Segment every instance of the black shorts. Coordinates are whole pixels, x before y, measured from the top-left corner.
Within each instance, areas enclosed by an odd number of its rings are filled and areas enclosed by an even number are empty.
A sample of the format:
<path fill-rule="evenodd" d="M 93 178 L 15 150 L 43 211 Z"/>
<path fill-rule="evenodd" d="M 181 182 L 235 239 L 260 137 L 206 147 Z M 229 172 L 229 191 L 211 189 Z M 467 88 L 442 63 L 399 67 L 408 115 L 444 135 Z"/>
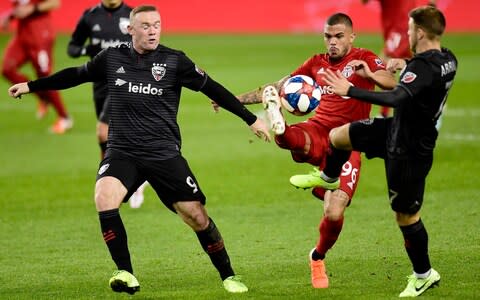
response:
<path fill-rule="evenodd" d="M 129 156 L 113 150 L 108 150 L 105 158 L 100 164 L 96 180 L 106 176 L 111 176 L 119 179 L 126 188 L 128 192 L 123 202 L 127 202 L 130 197 L 144 181 L 148 181 L 161 200 L 170 210 L 174 211 L 173 207 L 173 203 L 181 201 L 198 201 L 205 205 L 206 199 L 198 183 L 188 165 L 187 161 L 180 155 L 173 158 L 161 161 L 151 161 L 143 160 Z"/>
<path fill-rule="evenodd" d="M 418 212 L 422 206 L 425 186 L 426 178 L 431 168 L 433 160 L 425 159 L 397 159 L 386 159 L 385 164 L 389 197 L 391 207 L 394 211 L 407 214 L 414 214 Z"/>
<path fill-rule="evenodd" d="M 386 158 L 386 147 L 387 135 L 392 118 L 374 118 L 372 119 L 367 119 L 354 122 L 350 124 L 349 133 L 353 149 L 364 153 L 367 158 L 369 159 L 377 157 L 382 158 Z"/>
<path fill-rule="evenodd" d="M 424 191 L 425 187 L 425 180 L 432 165 L 432 159 L 428 158 L 407 158 L 395 159 L 387 155 L 387 143 L 388 133 L 390 129 L 392 118 L 374 118 L 351 123 L 349 133 L 353 149 L 359 151 L 364 152 L 368 159 L 377 157 L 384 159 L 388 190 L 391 208 L 397 212 L 409 214 L 413 214 L 419 211 L 423 202 Z"/>

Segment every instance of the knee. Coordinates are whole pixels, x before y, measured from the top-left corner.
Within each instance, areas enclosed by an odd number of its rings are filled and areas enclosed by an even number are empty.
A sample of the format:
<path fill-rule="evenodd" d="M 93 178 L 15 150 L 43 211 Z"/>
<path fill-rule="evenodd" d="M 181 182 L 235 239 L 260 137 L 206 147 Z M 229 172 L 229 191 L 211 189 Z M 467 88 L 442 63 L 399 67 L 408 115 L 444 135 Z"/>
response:
<path fill-rule="evenodd" d="M 407 226 L 415 223 L 419 221 L 420 217 L 420 216 L 419 212 L 413 214 L 407 213 L 395 212 L 397 224 L 400 226 Z"/>
<path fill-rule="evenodd" d="M 197 232 L 200 231 L 204 230 L 208 227 L 209 223 L 209 218 L 207 214 L 202 210 L 198 210 L 192 211 L 192 212 L 189 217 L 190 221 L 189 224 L 191 224 L 192 229 Z"/>
<path fill-rule="evenodd" d="M 94 200 L 97 208 L 101 211 L 105 210 L 109 203 L 113 196 L 114 195 L 101 185 L 97 185 L 95 189 L 95 193 Z"/>
<path fill-rule="evenodd" d="M 94 198 L 97 210 L 102 211 L 112 209 L 119 208 L 123 200 L 127 193 L 127 190 L 119 180 L 115 178 L 104 177 L 98 180 L 95 187 L 95 198 Z"/>
<path fill-rule="evenodd" d="M 344 212 L 350 201 L 350 197 L 342 190 L 336 190 L 332 192 L 327 192 L 325 195 L 325 200 L 324 216 L 330 221 L 337 221 L 344 218 Z"/>
<path fill-rule="evenodd" d="M 345 125 L 332 129 L 329 133 L 329 139 L 331 144 L 336 148 L 342 150 L 352 150 L 349 133 L 349 124 L 345 124 Z"/>

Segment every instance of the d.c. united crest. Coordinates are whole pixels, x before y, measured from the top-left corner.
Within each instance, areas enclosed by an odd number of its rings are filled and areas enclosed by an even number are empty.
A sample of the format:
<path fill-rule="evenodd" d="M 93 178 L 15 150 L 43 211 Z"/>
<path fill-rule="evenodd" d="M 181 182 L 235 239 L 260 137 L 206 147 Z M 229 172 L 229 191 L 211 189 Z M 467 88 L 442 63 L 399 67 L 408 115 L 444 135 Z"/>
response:
<path fill-rule="evenodd" d="M 158 81 L 162 79 L 165 75 L 166 71 L 166 64 L 159 64 L 153 63 L 152 72 L 152 74 L 155 80 Z"/>

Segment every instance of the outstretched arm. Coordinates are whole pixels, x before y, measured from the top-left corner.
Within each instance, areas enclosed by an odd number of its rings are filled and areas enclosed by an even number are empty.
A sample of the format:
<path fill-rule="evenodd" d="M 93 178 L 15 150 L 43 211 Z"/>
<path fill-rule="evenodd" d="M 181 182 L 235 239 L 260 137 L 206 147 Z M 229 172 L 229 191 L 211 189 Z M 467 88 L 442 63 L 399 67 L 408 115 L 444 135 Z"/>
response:
<path fill-rule="evenodd" d="M 215 81 L 210 77 L 209 77 L 200 91 L 220 106 L 241 118 L 249 125 L 254 134 L 266 141 L 270 141 L 271 139 L 269 132 L 267 127 L 262 120 L 258 118 L 253 114 L 241 103 L 238 100 L 233 94 L 220 84 Z"/>
<path fill-rule="evenodd" d="M 333 92 L 338 95 L 343 96 L 348 96 L 367 102 L 374 104 L 392 107 L 396 107 L 400 103 L 410 97 L 407 91 L 400 86 L 398 86 L 392 90 L 388 91 L 371 91 L 351 86 L 348 80 L 338 71 L 335 73 L 327 69 L 325 79 L 326 83 L 330 85 Z"/>
<path fill-rule="evenodd" d="M 274 86 L 279 92 L 280 89 L 284 83 L 290 76 L 286 76 L 284 77 L 278 81 L 273 83 L 269 83 L 259 87 L 256 89 L 249 92 L 247 92 L 238 96 L 237 97 L 241 103 L 248 105 L 249 104 L 254 104 L 261 103 L 262 101 L 262 94 L 263 90 L 266 86 L 270 85 Z"/>
<path fill-rule="evenodd" d="M 85 82 L 92 81 L 92 78 L 90 78 L 85 70 L 84 66 L 79 67 L 73 67 L 64 69 L 51 75 L 47 77 L 40 78 L 36 80 L 28 82 L 19 83 L 14 85 L 10 87 L 8 91 L 9 95 L 15 98 L 20 98 L 24 94 L 41 90 L 57 90 L 66 89 L 80 84 Z"/>

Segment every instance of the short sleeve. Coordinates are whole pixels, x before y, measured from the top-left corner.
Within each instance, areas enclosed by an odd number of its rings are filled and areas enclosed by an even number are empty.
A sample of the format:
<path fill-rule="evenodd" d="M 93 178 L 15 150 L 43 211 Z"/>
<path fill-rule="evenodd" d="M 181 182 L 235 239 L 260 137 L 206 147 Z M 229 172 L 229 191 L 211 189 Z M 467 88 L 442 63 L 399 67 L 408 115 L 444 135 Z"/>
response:
<path fill-rule="evenodd" d="M 311 74 L 312 67 L 314 63 L 314 60 L 316 56 L 313 56 L 305 61 L 304 63 L 290 74 L 290 76 L 303 75 L 307 75 L 313 78 L 315 78 L 315 75 L 317 74 Z"/>
<path fill-rule="evenodd" d="M 386 70 L 386 67 L 384 62 L 382 59 L 372 52 L 368 52 L 370 51 L 366 52 L 364 57 L 362 57 L 362 60 L 366 62 L 371 71 L 374 72 L 381 70 Z"/>

